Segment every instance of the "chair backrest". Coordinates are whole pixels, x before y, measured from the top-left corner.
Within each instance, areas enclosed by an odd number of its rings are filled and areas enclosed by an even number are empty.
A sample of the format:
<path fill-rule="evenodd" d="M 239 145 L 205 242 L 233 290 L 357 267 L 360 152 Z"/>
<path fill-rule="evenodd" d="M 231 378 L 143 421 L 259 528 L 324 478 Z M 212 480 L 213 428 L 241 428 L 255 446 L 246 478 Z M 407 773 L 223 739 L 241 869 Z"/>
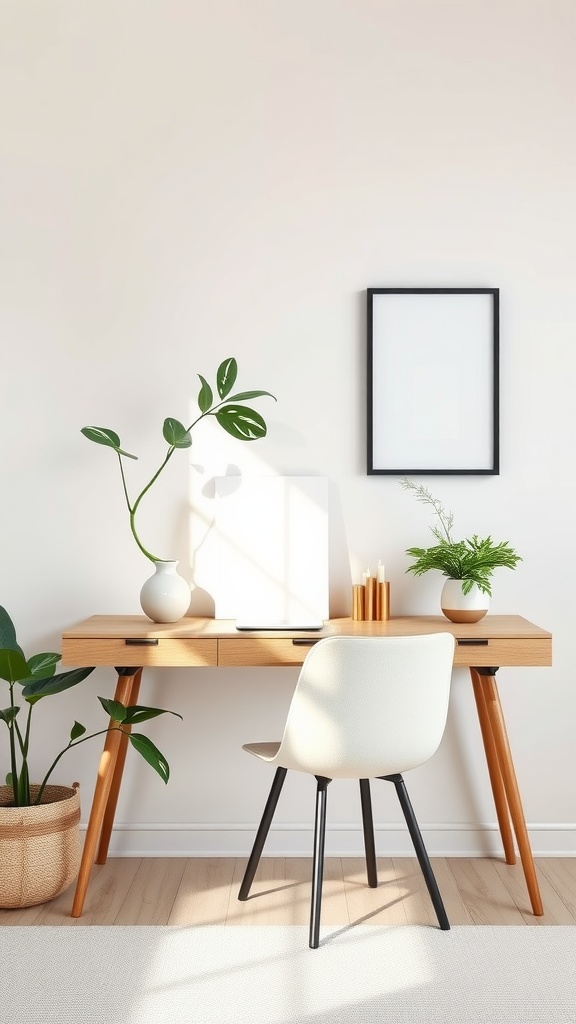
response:
<path fill-rule="evenodd" d="M 367 778 L 403 772 L 427 761 L 439 746 L 446 725 L 455 640 L 449 632 L 406 637 L 336 637 L 320 640 L 312 647 L 303 664 L 290 707 L 280 748 L 274 760 L 278 765 L 331 778 Z"/>

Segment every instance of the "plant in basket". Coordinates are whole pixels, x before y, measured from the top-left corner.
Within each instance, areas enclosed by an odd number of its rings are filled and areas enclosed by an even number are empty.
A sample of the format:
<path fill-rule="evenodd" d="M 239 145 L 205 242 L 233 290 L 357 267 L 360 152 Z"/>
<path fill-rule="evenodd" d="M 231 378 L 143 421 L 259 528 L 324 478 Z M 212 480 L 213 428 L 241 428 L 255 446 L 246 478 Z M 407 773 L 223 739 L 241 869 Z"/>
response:
<path fill-rule="evenodd" d="M 80 856 L 78 830 L 80 808 L 78 788 L 49 784 L 52 774 L 66 752 L 89 740 L 112 730 L 122 731 L 163 714 L 178 714 L 167 710 L 140 705 L 128 706 L 102 697 L 98 698 L 110 721 L 105 728 L 89 734 L 83 725 L 75 720 L 64 748 L 49 758 L 39 782 L 31 783 L 29 767 L 36 707 L 41 700 L 77 685 L 95 670 L 91 667 L 55 672 L 62 655 L 52 652 L 36 654 L 28 659 L 17 641 L 15 627 L 6 609 L 0 605 L 0 678 L 8 684 L 8 704 L 0 709 L 0 720 L 7 728 L 7 772 L 4 785 L 0 787 L 0 907 L 25 906 L 51 899 L 70 885 L 77 874 Z M 129 742 L 166 783 L 169 777 L 169 765 L 164 755 L 146 735 L 129 731 Z"/>

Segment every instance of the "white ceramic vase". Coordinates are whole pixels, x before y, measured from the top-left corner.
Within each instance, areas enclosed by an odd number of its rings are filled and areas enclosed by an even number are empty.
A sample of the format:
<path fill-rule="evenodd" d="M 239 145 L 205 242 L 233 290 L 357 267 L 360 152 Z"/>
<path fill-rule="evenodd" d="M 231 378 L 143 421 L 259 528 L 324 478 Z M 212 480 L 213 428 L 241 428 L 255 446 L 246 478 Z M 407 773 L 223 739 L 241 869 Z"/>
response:
<path fill-rule="evenodd" d="M 179 561 L 163 560 L 154 562 L 155 572 L 144 584 L 140 593 L 140 601 L 143 612 L 153 621 L 163 623 L 175 622 L 182 618 L 189 608 L 191 597 L 191 591 L 189 585 L 176 571 Z"/>
<path fill-rule="evenodd" d="M 475 623 L 485 616 L 489 608 L 489 595 L 480 590 L 477 585 L 473 584 L 472 588 L 468 594 L 464 594 L 462 590 L 462 580 L 446 579 L 441 594 L 441 606 L 443 614 L 452 622 L 463 623 Z"/>

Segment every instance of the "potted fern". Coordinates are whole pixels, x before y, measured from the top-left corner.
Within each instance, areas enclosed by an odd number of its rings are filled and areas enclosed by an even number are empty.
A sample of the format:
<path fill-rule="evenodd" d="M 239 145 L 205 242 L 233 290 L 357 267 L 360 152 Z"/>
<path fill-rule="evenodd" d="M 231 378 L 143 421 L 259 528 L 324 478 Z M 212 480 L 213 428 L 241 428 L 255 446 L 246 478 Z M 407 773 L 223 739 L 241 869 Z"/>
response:
<path fill-rule="evenodd" d="M 477 622 L 487 613 L 491 594 L 491 578 L 495 569 L 502 567 L 515 569 L 521 558 L 506 540 L 495 544 L 490 535 L 482 539 L 477 535 L 461 540 L 454 540 L 452 535 L 453 517 L 425 486 L 416 484 L 407 478 L 403 478 L 400 486 L 413 492 L 417 500 L 432 507 L 437 518 L 437 524 L 430 527 L 437 543 L 428 548 L 412 547 L 405 551 L 415 561 L 405 570 L 419 576 L 431 570 L 437 570 L 447 578 L 441 594 L 441 608 L 447 618 L 455 622 Z"/>
<path fill-rule="evenodd" d="M 99 697 L 100 704 L 110 719 L 107 727 L 89 734 L 83 725 L 75 721 L 66 744 L 55 756 L 51 755 L 39 783 L 31 783 L 29 765 L 34 734 L 32 728 L 36 707 L 40 701 L 79 684 L 93 671 L 92 667 L 54 672 L 62 655 L 50 652 L 37 654 L 27 658 L 17 641 L 15 627 L 6 609 L 0 605 L 0 678 L 8 684 L 8 705 L 0 710 L 0 720 L 7 728 L 7 772 L 4 785 L 0 787 L 0 908 L 28 907 L 52 899 L 69 886 L 77 875 L 80 862 L 80 844 L 79 837 L 80 801 L 78 783 L 71 787 L 51 784 L 52 774 L 67 752 L 88 740 L 112 730 L 122 730 L 166 713 L 177 713 L 144 706 L 125 706 L 118 702 Z M 169 777 L 169 766 L 165 757 L 146 735 L 129 732 L 129 742 L 166 783 Z"/>
<path fill-rule="evenodd" d="M 191 594 L 189 585 L 176 571 L 178 564 L 176 560 L 162 558 L 152 553 L 142 542 L 136 527 L 136 515 L 143 499 L 155 483 L 177 450 L 190 448 L 192 444 L 192 431 L 204 418 L 211 417 L 229 434 L 239 440 L 253 441 L 263 438 L 267 432 L 267 425 L 260 413 L 246 405 L 246 401 L 266 396 L 276 399 L 270 392 L 262 390 L 239 391 L 232 394 L 238 371 L 236 358 L 230 357 L 222 362 L 217 369 L 215 391 L 205 378 L 199 374 L 200 388 L 197 399 L 199 414 L 188 427 L 173 417 L 165 418 L 162 433 L 167 446 L 164 458 L 151 477 L 134 499 L 130 497 L 124 467 L 124 459 L 136 460 L 137 456 L 123 449 L 119 435 L 111 429 L 95 426 L 84 426 L 81 431 L 88 440 L 114 450 L 118 460 L 124 497 L 129 515 L 130 530 L 141 553 L 155 565 L 155 573 L 144 583 L 140 595 L 142 609 L 148 617 L 157 622 L 171 622 L 179 620 L 188 610 Z"/>

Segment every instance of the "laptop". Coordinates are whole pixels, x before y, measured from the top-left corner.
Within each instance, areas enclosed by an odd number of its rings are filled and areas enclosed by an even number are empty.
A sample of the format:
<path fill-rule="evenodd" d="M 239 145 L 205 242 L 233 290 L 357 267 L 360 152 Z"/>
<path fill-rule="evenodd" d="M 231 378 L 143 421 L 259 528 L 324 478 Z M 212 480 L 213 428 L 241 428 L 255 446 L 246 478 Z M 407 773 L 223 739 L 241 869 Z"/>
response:
<path fill-rule="evenodd" d="M 321 619 L 311 618 L 302 618 L 274 620 L 268 620 L 258 617 L 253 617 L 246 619 L 236 619 L 236 629 L 242 631 L 319 631 L 324 627 L 324 623 Z"/>

